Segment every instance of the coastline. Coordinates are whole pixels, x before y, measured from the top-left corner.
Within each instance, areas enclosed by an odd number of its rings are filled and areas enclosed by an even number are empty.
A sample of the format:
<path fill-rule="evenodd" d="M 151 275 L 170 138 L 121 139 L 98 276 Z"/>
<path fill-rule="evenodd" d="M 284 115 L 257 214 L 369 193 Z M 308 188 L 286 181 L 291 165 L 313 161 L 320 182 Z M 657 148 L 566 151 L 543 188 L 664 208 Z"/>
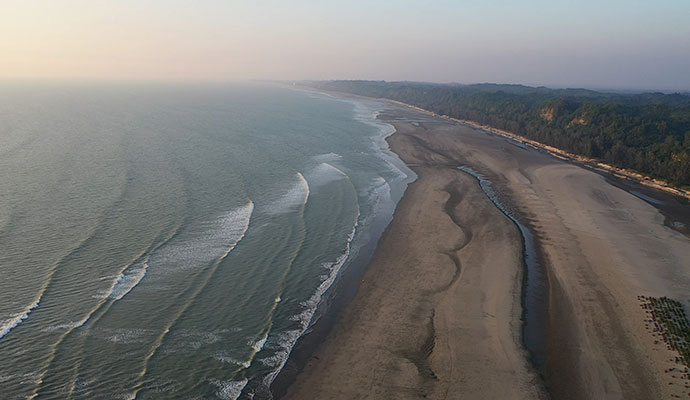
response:
<path fill-rule="evenodd" d="M 554 157 L 559 160 L 577 165 L 595 172 L 605 177 L 609 183 L 644 200 L 659 210 L 667 218 L 665 222 L 667 226 L 690 237 L 690 214 L 685 206 L 690 204 L 690 191 L 678 188 L 662 180 L 656 179 L 634 171 L 618 168 L 595 159 L 585 157 L 572 153 L 502 130 L 468 120 L 458 119 L 443 115 L 403 102 L 387 99 L 380 99 L 392 103 L 428 114 L 432 116 L 463 124 L 483 132 L 499 136 L 513 143 L 526 146 Z M 685 199 L 678 208 L 677 201 L 671 196 L 675 196 Z"/>
<path fill-rule="evenodd" d="M 288 390 L 286 398 L 349 398 L 353 397 L 394 398 L 443 397 L 445 393 L 461 391 L 477 398 L 546 398 L 539 378 L 529 365 L 526 354 L 521 345 L 522 241 L 516 225 L 497 209 L 472 177 L 441 157 L 424 165 L 423 158 L 415 158 L 416 142 L 400 142 L 404 127 L 384 115 L 382 118 L 396 127 L 396 134 L 388 139 L 393 150 L 417 172 L 419 179 L 412 183 L 396 209 L 393 221 L 380 240 L 373 259 L 363 276 L 356 296 L 339 318 L 336 327 Z M 494 243 L 493 257 L 485 257 L 484 248 L 490 242 Z M 462 307 L 466 313 L 464 318 L 456 317 L 457 307 Z M 332 382 L 345 381 L 345 387 L 334 387 Z M 409 259 L 422 260 L 419 264 L 405 263 Z M 363 365 L 353 372 L 351 365 Z M 439 252 L 426 250 L 440 246 Z M 485 385 L 489 379 L 495 385 Z M 381 349 L 382 344 L 391 348 Z M 474 371 L 471 377 L 466 372 Z"/>
<path fill-rule="evenodd" d="M 676 187 L 662 180 L 658 179 L 630 170 L 620 168 L 607 164 L 595 159 L 582 156 L 548 145 L 521 136 L 511 132 L 480 124 L 473 121 L 454 118 L 444 115 L 440 115 L 428 110 L 406 103 L 395 100 L 383 99 L 387 101 L 441 118 L 467 125 L 485 132 L 497 135 L 520 144 L 545 152 L 561 160 L 578 164 L 597 171 L 609 174 L 616 178 L 629 180 L 642 185 L 678 196 L 680 196 L 690 200 L 690 192 L 686 190 Z"/>
<path fill-rule="evenodd" d="M 487 223 L 465 221 L 414 237 L 426 224 L 450 222 L 472 215 L 490 215 L 499 211 L 472 184 L 448 170 L 464 164 L 488 176 L 524 222 L 535 232 L 548 280 L 547 362 L 543 371 L 548 391 L 554 398 L 645 398 L 675 395 L 681 386 L 666 386 L 670 378 L 662 374 L 674 352 L 652 344 L 635 295 L 668 295 L 684 299 L 690 280 L 680 261 L 690 252 L 687 239 L 663 225 L 664 219 L 652 203 L 612 186 L 600 175 L 469 127 L 390 102 L 391 108 L 380 118 L 396 126 L 396 134 L 389 138 L 393 151 L 416 170 L 421 178 L 409 187 L 380 243 L 351 304 L 347 306 L 330 334 L 289 388 L 286 398 L 349 398 L 353 396 L 376 398 L 445 398 L 440 389 L 477 397 L 532 398 L 546 396 L 520 342 L 520 287 L 514 287 L 522 271 L 516 230 L 502 214 L 490 226 L 506 230 L 503 235 L 477 235 Z M 399 279 L 411 270 L 397 270 L 404 262 L 395 256 L 401 251 L 417 261 L 416 274 L 433 275 L 445 282 L 425 283 L 421 278 Z M 481 276 L 489 270 L 479 259 L 487 250 L 505 255 L 498 274 L 488 281 Z M 430 250 L 458 229 L 479 248 L 451 246 L 440 252 Z M 656 261 L 651 246 L 661 243 L 673 257 L 656 263 L 656 271 L 643 268 Z M 472 335 L 476 327 L 502 345 L 499 353 Z M 411 314 L 398 310 L 397 319 L 387 320 L 387 314 L 398 302 L 413 308 Z M 662 240 L 640 248 L 636 236 L 644 236 L 646 230 Z M 426 247 L 409 253 L 424 236 L 437 238 Z M 498 276 L 506 277 L 514 286 L 501 289 Z M 399 328 L 415 327 L 401 338 L 394 335 Z M 431 325 L 434 341 L 418 337 L 421 332 L 428 332 Z M 495 378 L 505 392 L 490 393 Z M 499 361 L 508 363 L 486 370 L 480 366 Z M 500 301 L 485 294 L 511 293 Z M 628 209 L 634 218 L 617 213 L 616 208 Z M 501 246 L 495 241 L 497 236 L 512 238 Z M 466 312 L 448 318 L 446 309 Z M 386 321 L 397 325 L 383 329 L 377 325 Z M 687 214 L 687 208 L 681 207 L 671 213 Z M 463 332 L 452 340 L 447 339 L 458 329 Z M 351 371 L 353 364 L 366 373 Z M 432 266 L 441 267 L 440 271 L 427 270 Z M 472 310 L 483 310 L 470 318 Z M 422 295 L 412 296 L 422 288 Z"/>
<path fill-rule="evenodd" d="M 393 218 L 394 210 L 410 183 L 416 180 L 416 175 L 390 148 L 388 138 L 396 132 L 391 124 L 381 121 L 377 116 L 381 110 L 375 110 L 361 101 L 379 103 L 376 100 L 346 96 L 333 96 L 328 93 L 309 90 L 307 92 L 328 96 L 353 104 L 355 108 L 355 119 L 365 124 L 377 127 L 381 133 L 372 138 L 380 157 L 401 173 L 398 177 L 389 182 L 391 204 L 382 201 L 379 205 L 380 209 L 368 218 L 366 223 L 357 227 L 357 232 L 353 243 L 357 249 L 345 262 L 337 278 L 324 294 L 322 303 L 318 307 L 311 323 L 305 332 L 295 343 L 285 364 L 277 374 L 267 391 L 257 392 L 253 398 L 282 398 L 307 363 L 328 337 L 343 311 L 354 297 L 357 291 L 359 279 L 368 266 L 380 239 Z"/>

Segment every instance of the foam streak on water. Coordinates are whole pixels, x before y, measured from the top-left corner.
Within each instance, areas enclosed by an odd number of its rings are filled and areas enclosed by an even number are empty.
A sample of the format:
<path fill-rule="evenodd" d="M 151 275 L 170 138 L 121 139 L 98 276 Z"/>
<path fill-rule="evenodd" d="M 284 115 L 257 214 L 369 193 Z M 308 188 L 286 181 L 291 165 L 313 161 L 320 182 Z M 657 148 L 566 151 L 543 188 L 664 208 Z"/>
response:
<path fill-rule="evenodd" d="M 296 172 L 297 180 L 293 186 L 277 200 L 267 207 L 270 214 L 282 214 L 296 211 L 305 205 L 308 200 L 310 192 L 309 185 L 307 181 L 301 173 Z"/>
<path fill-rule="evenodd" d="M 378 136 L 374 137 L 372 143 L 372 148 L 376 155 L 388 165 L 391 171 L 395 173 L 397 181 L 403 181 L 415 175 L 397 156 L 390 151 L 390 146 L 386 140 L 389 136 L 393 135 L 396 131 L 393 125 L 384 122 L 378 119 L 380 113 L 380 109 L 373 109 L 364 105 L 360 102 L 353 102 L 355 109 L 355 118 L 362 123 L 375 127 L 378 131 Z"/>
<path fill-rule="evenodd" d="M 85 238 L 78 242 L 76 246 L 59 261 L 55 263 L 49 273 L 46 281 L 43 285 L 34 301 L 22 311 L 12 316 L 1 324 L 0 325 L 0 339 L 7 335 L 10 331 L 19 325 L 25 320 L 29 318 L 31 311 L 38 307 L 43 296 L 47 289 L 50 285 L 58 267 L 68 255 L 74 252 L 87 242 L 93 235 L 96 229 L 94 229 L 88 233 Z"/>
<path fill-rule="evenodd" d="M 352 230 L 348 237 L 345 251 L 334 262 L 321 266 L 329 271 L 328 275 L 324 279 L 310 298 L 301 305 L 305 307 L 304 311 L 292 318 L 299 323 L 299 329 L 281 333 L 278 345 L 279 348 L 273 356 L 262 361 L 274 367 L 274 370 L 264 378 L 264 385 L 269 388 L 274 379 L 282 369 L 287 361 L 291 352 L 297 341 L 306 331 L 309 327 L 320 303 L 325 293 L 334 283 L 341 269 L 350 256 L 351 244 L 355 236 L 358 225 L 356 221 Z M 355 220 L 359 220 L 359 212 Z"/>
<path fill-rule="evenodd" d="M 5 320 L 0 323 L 0 339 L 7 335 L 11 330 L 20 324 L 20 323 L 28 318 L 32 310 L 39 306 L 40 300 L 39 296 L 33 303 L 29 305 L 21 312 L 15 315 L 10 318 Z"/>
<path fill-rule="evenodd" d="M 328 170 L 331 170 L 337 174 L 339 174 L 343 176 L 344 177 L 349 179 L 349 177 L 345 172 L 331 164 L 327 163 L 324 162 L 317 167 L 317 169 L 320 168 Z"/>
<path fill-rule="evenodd" d="M 250 201 L 245 205 L 232 210 L 216 218 L 192 225 L 186 229 L 182 229 L 177 236 L 164 245 L 153 251 L 148 262 L 149 268 L 154 268 L 160 271 L 164 270 L 169 271 L 192 268 L 197 269 L 210 263 L 215 263 L 225 258 L 231 252 L 244 236 L 249 226 L 251 216 L 254 209 L 254 203 Z"/>
<path fill-rule="evenodd" d="M 348 174 L 330 162 L 337 162 L 339 167 L 343 162 L 342 158 L 331 155 L 321 155 L 314 158 L 321 163 L 308 175 L 318 184 L 344 178 L 348 180 L 356 192 L 361 189 L 361 196 L 368 201 L 365 215 L 360 215 L 360 204 L 357 205 L 357 212 L 352 229 L 347 238 L 345 251 L 332 262 L 320 266 L 328 272 L 322 276 L 320 283 L 309 298 L 301 303 L 302 311 L 289 319 L 296 321 L 297 329 L 272 333 L 271 348 L 273 355 L 260 359 L 261 363 L 271 368 L 271 372 L 264 376 L 261 386 L 269 388 L 285 365 L 295 345 L 312 324 L 325 295 L 337 280 L 343 268 L 352 257 L 357 257 L 359 242 L 353 249 L 353 241 L 360 236 L 365 240 L 373 239 L 368 232 L 370 222 L 374 220 L 378 211 L 383 210 L 380 203 L 389 202 L 394 204 L 402 194 L 403 182 L 408 181 L 414 174 L 396 155 L 390 152 L 385 138 L 395 132 L 393 126 L 379 122 L 376 118 L 378 111 L 373 111 L 370 105 L 365 106 L 355 101 L 355 119 L 377 129 L 378 135 L 370 136 L 369 151 L 373 150 L 373 155 L 386 165 L 386 170 L 392 182 L 379 175 L 372 176 L 364 189 L 360 186 L 361 182 L 356 185 Z M 390 182 L 396 185 L 395 199 L 392 198 Z M 386 209 L 392 211 L 389 204 Z"/>
<path fill-rule="evenodd" d="M 164 339 L 179 319 L 187 310 L 194 300 L 204 288 L 213 275 L 221 261 L 227 257 L 230 253 L 244 237 L 250 225 L 251 218 L 254 208 L 254 204 L 250 199 L 247 204 L 230 212 L 220 219 L 220 224 L 212 224 L 220 227 L 220 230 L 212 230 L 206 233 L 207 241 L 211 244 L 211 248 L 217 248 L 221 246 L 221 242 L 225 242 L 225 249 L 220 257 L 217 258 L 201 283 L 196 288 L 183 306 L 172 318 L 163 331 L 159 334 L 150 350 L 143 360 L 143 367 L 138 376 L 138 381 L 132 395 L 135 399 L 137 394 L 142 387 L 148 368 L 149 363 L 160 347 Z"/>
<path fill-rule="evenodd" d="M 154 250 L 167 242 L 167 240 L 152 249 L 147 250 L 138 255 L 136 259 L 123 267 L 121 269 L 119 275 L 100 278 L 103 279 L 114 278 L 109 288 L 105 294 L 96 296 L 101 298 L 112 299 L 115 301 L 120 300 L 130 292 L 133 288 L 139 284 L 146 274 L 148 267 L 148 260 L 150 255 L 145 254 L 150 250 Z"/>
<path fill-rule="evenodd" d="M 239 381 L 231 380 L 225 381 L 213 380 L 212 383 L 217 386 L 218 390 L 216 393 L 217 397 L 224 400 L 236 400 L 240 395 L 242 391 L 247 384 L 248 380 L 244 379 Z"/>
<path fill-rule="evenodd" d="M 225 258 L 237 245 L 244 237 L 249 227 L 251 218 L 254 208 L 254 203 L 250 200 L 248 204 L 229 213 L 221 219 L 221 229 L 228 235 L 223 237 L 226 248 L 219 261 Z"/>
<path fill-rule="evenodd" d="M 132 266 L 126 270 L 119 276 L 108 297 L 109 297 L 115 300 L 120 300 L 128 294 L 133 288 L 139 284 L 144 277 L 148 268 L 148 262 L 141 262 Z"/>

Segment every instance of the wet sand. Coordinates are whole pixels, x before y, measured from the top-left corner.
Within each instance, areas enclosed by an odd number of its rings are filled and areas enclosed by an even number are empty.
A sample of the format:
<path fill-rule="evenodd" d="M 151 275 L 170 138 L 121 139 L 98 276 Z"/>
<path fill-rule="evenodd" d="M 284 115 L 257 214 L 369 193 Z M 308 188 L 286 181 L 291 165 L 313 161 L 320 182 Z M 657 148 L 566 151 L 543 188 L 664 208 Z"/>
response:
<path fill-rule="evenodd" d="M 287 399 L 410 398 L 543 398 L 547 392 L 555 399 L 655 399 L 688 394 L 682 382 L 663 371 L 673 366 L 674 353 L 655 341 L 646 328 L 637 295 L 668 296 L 686 302 L 690 299 L 690 239 L 664 225 L 664 216 L 648 203 L 609 183 L 601 175 L 460 124 L 394 104 L 379 117 L 395 126 L 397 133 L 388 139 L 394 151 L 417 172 L 420 178 L 409 187 L 361 280 L 357 294 L 340 318 L 334 330 L 287 391 Z M 474 178 L 456 168 L 465 165 L 486 176 L 516 216 L 535 233 L 548 285 L 548 310 L 546 319 L 545 363 L 539 372 L 529 362 L 521 338 L 522 244 L 518 228 L 489 201 Z"/>

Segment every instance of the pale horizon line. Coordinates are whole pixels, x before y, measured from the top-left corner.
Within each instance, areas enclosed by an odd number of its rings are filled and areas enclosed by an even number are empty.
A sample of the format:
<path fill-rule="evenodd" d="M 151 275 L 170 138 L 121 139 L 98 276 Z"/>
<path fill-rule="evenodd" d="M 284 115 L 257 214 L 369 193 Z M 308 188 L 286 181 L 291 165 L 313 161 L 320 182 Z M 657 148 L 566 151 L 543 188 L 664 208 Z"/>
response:
<path fill-rule="evenodd" d="M 0 84 L 18 84 L 43 83 L 58 84 L 62 83 L 85 84 L 103 83 L 116 84 L 220 84 L 247 83 L 281 83 L 304 82 L 353 81 L 385 82 L 392 83 L 411 83 L 466 86 L 487 84 L 498 85 L 512 85 L 536 88 L 545 88 L 557 90 L 562 89 L 578 89 L 589 90 L 604 93 L 631 94 L 656 93 L 690 95 L 690 88 L 651 87 L 605 86 L 581 86 L 566 84 L 556 84 L 525 82 L 480 81 L 472 82 L 449 81 L 408 80 L 390 79 L 392 80 L 357 78 L 301 79 L 244 78 L 136 78 L 114 77 L 109 78 L 99 77 L 0 77 Z"/>

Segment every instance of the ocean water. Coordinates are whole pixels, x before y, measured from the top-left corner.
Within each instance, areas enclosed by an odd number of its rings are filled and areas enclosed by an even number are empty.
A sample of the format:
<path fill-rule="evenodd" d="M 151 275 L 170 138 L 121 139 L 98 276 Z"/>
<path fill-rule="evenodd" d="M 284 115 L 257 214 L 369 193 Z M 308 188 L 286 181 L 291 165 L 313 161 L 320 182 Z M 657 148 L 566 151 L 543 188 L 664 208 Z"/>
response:
<path fill-rule="evenodd" d="M 262 398 L 300 336 L 307 330 L 340 273 L 359 257 L 358 249 L 378 237 L 414 174 L 388 149 L 384 140 L 394 129 L 374 119 L 381 103 L 347 100 L 268 84 L 184 85 L 151 84 L 0 83 L 0 360 L 0 391 L 2 399 L 125 398 Z"/>

